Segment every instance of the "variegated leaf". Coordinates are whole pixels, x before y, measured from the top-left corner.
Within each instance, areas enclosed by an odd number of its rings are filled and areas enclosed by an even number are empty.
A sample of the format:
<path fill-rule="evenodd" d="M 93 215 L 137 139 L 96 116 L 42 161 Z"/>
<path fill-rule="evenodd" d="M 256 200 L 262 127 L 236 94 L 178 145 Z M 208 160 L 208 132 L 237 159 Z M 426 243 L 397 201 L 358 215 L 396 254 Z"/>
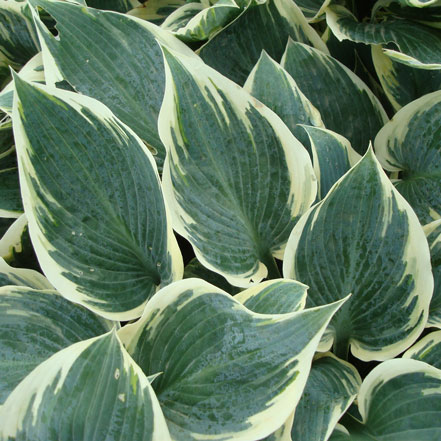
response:
<path fill-rule="evenodd" d="M 307 22 L 298 6 L 291 0 L 266 0 L 256 1 L 250 0 L 247 7 L 236 19 L 202 47 L 199 52 L 203 60 L 216 70 L 239 84 L 243 84 L 264 50 L 276 61 L 280 60 L 289 37 L 293 39 L 316 47 L 327 54 L 327 49 L 317 33 Z"/>
<path fill-rule="evenodd" d="M 227 282 L 225 278 L 219 274 L 210 270 L 202 265 L 195 257 L 184 268 L 184 278 L 197 278 L 202 279 L 219 288 L 233 295 L 239 292 L 241 289 L 233 286 Z"/>
<path fill-rule="evenodd" d="M 436 29 L 416 22 L 400 18 L 389 18 L 380 22 L 358 22 L 355 16 L 343 6 L 333 5 L 326 8 L 326 17 L 327 23 L 336 37 L 341 41 L 347 39 L 361 43 L 383 45 L 384 54 L 396 61 L 411 66 L 427 69 L 441 69 L 441 30 Z"/>
<path fill-rule="evenodd" d="M 330 353 L 320 355 L 314 361 L 303 394 L 296 408 L 291 434 L 292 441 L 326 441 L 332 433 L 338 421 L 356 397 L 361 384 L 361 378 L 354 366 L 334 356 Z"/>
<path fill-rule="evenodd" d="M 355 150 L 361 154 L 365 153 L 370 142 L 388 119 L 386 113 L 378 100 L 363 81 L 337 60 L 309 46 L 290 40 L 283 56 L 281 64 L 296 82 L 299 88 L 319 111 L 325 127 L 347 138 Z"/>
<path fill-rule="evenodd" d="M 375 150 L 382 165 L 387 171 L 400 172 L 399 178 L 395 183 L 396 187 L 412 206 L 423 224 L 428 223 L 441 217 L 441 126 L 441 90 L 422 97 L 410 103 L 401 109 L 381 130 L 375 138 Z"/>
<path fill-rule="evenodd" d="M 246 287 L 265 278 L 269 272 L 272 278 L 279 276 L 272 256 L 280 257 L 296 218 L 313 203 L 316 193 L 316 178 L 307 152 L 275 114 L 234 83 L 200 61 L 175 54 L 165 49 L 167 88 L 159 120 L 159 131 L 163 142 L 169 152 L 164 168 L 163 180 L 164 194 L 173 214 L 174 228 L 191 243 L 198 259 L 206 267 L 221 274 L 233 285 Z"/>
<path fill-rule="evenodd" d="M 125 350 L 114 331 L 99 337 L 76 343 L 58 352 L 31 372 L 15 389 L 0 409 L 0 440 L 12 439 L 19 441 L 31 440 L 36 441 L 74 440 L 79 441 L 103 441 L 111 439 L 122 439 L 134 441 L 170 441 L 168 430 L 158 402 L 147 378 Z"/>
<path fill-rule="evenodd" d="M 350 142 L 342 136 L 329 130 L 323 128 L 307 126 L 302 126 L 308 135 L 310 139 L 313 160 L 314 170 L 318 179 L 318 198 L 323 199 L 337 180 L 345 174 L 351 167 L 361 159 L 360 155 L 352 149 Z"/>
<path fill-rule="evenodd" d="M 23 214 L 14 220 L 13 218 L 13 223 L 9 226 L 4 234 L 0 240 L 0 257 L 5 260 L 9 262 L 14 259 L 14 254 L 18 253 L 22 251 L 22 238 L 26 231 L 28 227 L 27 219 L 25 214 Z"/>
<path fill-rule="evenodd" d="M 39 51 L 39 44 L 28 3 L 24 1 L 8 0 L 3 0 L 0 5 L 0 58 L 16 69 L 23 65 Z"/>
<path fill-rule="evenodd" d="M 301 394 L 308 375 L 312 358 L 321 336 L 334 312 L 339 308 L 341 302 L 319 308 L 279 315 L 255 314 L 225 292 L 201 280 L 187 279 L 173 284 L 157 293 L 148 304 L 140 321 L 121 329 L 120 334 L 129 352 L 147 375 L 157 372 L 163 372 L 153 384 L 173 439 L 179 441 L 202 440 L 256 440 L 269 435 L 281 426 L 293 411 Z"/>
<path fill-rule="evenodd" d="M 239 293 L 233 297 L 251 311 L 262 314 L 284 314 L 302 310 L 306 303 L 307 291 L 308 287 L 300 282 L 284 279 L 276 279 L 263 282 Z"/>
<path fill-rule="evenodd" d="M 160 27 L 167 30 L 172 32 L 176 32 L 187 25 L 189 21 L 199 13 L 205 9 L 205 7 L 202 3 L 198 2 L 189 2 L 184 4 L 175 10 L 169 15 L 167 17 L 161 25 Z"/>
<path fill-rule="evenodd" d="M 23 212 L 23 206 L 20 193 L 19 181 L 18 177 L 17 158 L 14 143 L 11 120 L 8 116 L 4 121 L 0 123 L 0 217 L 18 218 Z"/>
<path fill-rule="evenodd" d="M 352 293 L 352 297 L 337 314 L 331 325 L 335 334 L 334 348 L 341 358 L 346 358 L 349 344 L 354 355 L 363 360 L 384 360 L 397 355 L 413 343 L 422 331 L 427 320 L 433 285 L 430 261 L 430 253 L 424 233 L 413 210 L 390 182 L 370 148 L 365 157 L 338 181 L 323 200 L 303 215 L 293 230 L 286 248 L 283 271 L 285 277 L 300 280 L 309 286 L 307 304 L 314 306 L 329 303 Z"/>
<path fill-rule="evenodd" d="M 29 82 L 40 83 L 44 83 L 45 79 L 44 72 L 42 56 L 41 51 L 27 62 L 19 72 L 19 76 Z M 0 93 L 0 110 L 1 110 L 11 116 L 12 114 L 13 98 L 14 84 L 12 80 Z"/>
<path fill-rule="evenodd" d="M 380 80 L 382 86 L 388 98 L 396 111 L 410 102 L 419 98 L 424 95 L 441 89 L 441 70 L 434 70 L 418 69 L 395 61 L 383 53 L 381 46 L 377 45 L 372 45 L 372 56 L 376 72 Z"/>
<path fill-rule="evenodd" d="M 277 63 L 269 57 L 264 50 L 258 62 L 250 74 L 244 86 L 244 89 L 275 112 L 284 122 L 295 136 L 303 145 L 311 155 L 310 143 L 308 137 L 303 128 L 298 125 L 303 124 L 324 127 L 320 114 L 317 110 L 304 95 L 290 75 Z"/>
<path fill-rule="evenodd" d="M 49 282 L 44 276 L 35 270 L 13 267 L 7 264 L 4 259 L 0 257 L 0 287 L 6 286 L 8 285 L 23 286 L 34 289 L 41 290 L 49 289 L 53 290 L 53 286 Z"/>
<path fill-rule="evenodd" d="M 344 419 L 343 423 L 350 435 L 341 430 L 331 437 L 330 441 L 417 441 L 434 441 L 440 439 L 441 435 L 441 370 L 420 361 L 408 359 L 396 359 L 387 361 L 373 369 L 363 382 L 358 397 L 358 405 L 362 420 L 360 421 L 350 416 Z"/>
<path fill-rule="evenodd" d="M 37 290 L 22 286 L 5 286 L 0 289 L 0 316 L 2 325 L 0 329 L 0 351 L 2 355 L 0 362 L 0 404 L 3 404 L 7 397 L 18 384 L 22 380 L 36 367 L 58 351 L 74 343 L 108 332 L 112 326 L 111 322 L 107 322 L 83 307 L 73 304 L 52 290 Z M 35 287 L 40 280 L 29 270 L 17 270 L 8 274 L 15 276 L 15 283 L 19 278 L 25 283 L 30 281 Z M 1 264 L 0 271 L 3 269 Z"/>
<path fill-rule="evenodd" d="M 325 10 L 332 0 L 296 0 L 296 3 L 300 8 L 307 19 L 312 22 L 320 20 L 324 14 Z"/>
<path fill-rule="evenodd" d="M 135 18 L 109 11 L 101 11 L 64 1 L 30 0 L 31 5 L 43 8 L 56 20 L 58 33 L 56 38 L 50 33 L 34 13 L 42 48 L 47 83 L 53 86 L 57 81 L 67 80 L 76 91 L 99 100 L 111 108 L 116 116 L 134 130 L 139 137 L 145 142 L 154 155 L 159 167 L 161 167 L 165 156 L 165 150 L 160 141 L 157 129 L 157 120 L 164 93 L 165 79 L 162 55 L 158 41 L 191 56 L 193 52 L 168 32 L 163 30 L 152 24 Z"/>
<path fill-rule="evenodd" d="M 13 115 L 14 131 L 19 162 L 21 188 L 32 241 L 41 266 L 50 281 L 62 295 L 108 318 L 128 320 L 139 316 L 145 304 L 158 288 L 182 277 L 182 258 L 166 214 L 161 188 L 153 157 L 136 134 L 116 118 L 107 107 L 92 98 L 59 89 L 33 85 L 15 77 L 16 88 Z"/>
<path fill-rule="evenodd" d="M 428 321 L 426 326 L 429 327 L 434 326 L 441 329 L 441 218 L 423 227 L 430 247 L 432 269 L 434 280 L 434 290 L 430 305 L 429 316 Z"/>
<path fill-rule="evenodd" d="M 125 13 L 134 8 L 141 6 L 142 0 L 139 2 L 136 0 L 86 0 L 84 3 L 91 7 L 99 9 L 109 10 L 118 12 Z"/>
<path fill-rule="evenodd" d="M 177 15 L 180 10 L 185 8 L 185 13 L 197 12 L 188 18 L 189 20 L 180 21 L 177 26 L 176 17 L 169 16 L 160 27 L 171 30 L 177 37 L 186 42 L 207 40 L 211 38 L 240 13 L 241 10 L 234 0 L 219 0 L 210 7 L 205 7 L 200 3 L 188 3 L 171 15 Z M 199 11 L 196 10 L 199 6 Z"/>
<path fill-rule="evenodd" d="M 186 4 L 186 0 L 149 0 L 127 12 L 128 15 L 142 19 L 158 25 L 162 24 L 164 20 L 176 10 Z"/>
<path fill-rule="evenodd" d="M 402 358 L 407 358 L 416 359 L 427 363 L 441 370 L 441 331 L 437 331 L 431 333 L 427 335 L 404 353 Z"/>

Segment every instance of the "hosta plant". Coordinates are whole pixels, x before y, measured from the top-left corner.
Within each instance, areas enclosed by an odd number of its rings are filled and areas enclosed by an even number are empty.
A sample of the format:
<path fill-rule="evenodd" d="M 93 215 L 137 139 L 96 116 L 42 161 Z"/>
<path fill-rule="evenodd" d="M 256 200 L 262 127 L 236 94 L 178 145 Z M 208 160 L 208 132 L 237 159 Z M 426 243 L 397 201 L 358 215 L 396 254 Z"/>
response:
<path fill-rule="evenodd" d="M 438 441 L 441 437 L 441 255 L 441 3 L 437 0 L 384 0 L 359 2 L 340 0 L 148 0 L 145 4 L 135 0 L 0 0 L 0 318 L 0 440 L 63 441 L 139 440 L 172 441 L 339 441 Z"/>

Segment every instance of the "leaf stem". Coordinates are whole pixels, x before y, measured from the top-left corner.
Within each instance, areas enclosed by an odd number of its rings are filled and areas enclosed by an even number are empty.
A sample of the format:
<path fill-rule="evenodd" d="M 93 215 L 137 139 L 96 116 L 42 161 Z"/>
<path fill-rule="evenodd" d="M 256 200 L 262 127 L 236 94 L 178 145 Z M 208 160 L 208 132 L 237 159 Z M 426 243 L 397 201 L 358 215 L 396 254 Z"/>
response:
<path fill-rule="evenodd" d="M 282 277 L 280 273 L 279 269 L 275 260 L 271 253 L 267 250 L 262 253 L 262 254 L 260 258 L 261 262 L 265 265 L 268 271 L 267 279 L 277 279 Z"/>

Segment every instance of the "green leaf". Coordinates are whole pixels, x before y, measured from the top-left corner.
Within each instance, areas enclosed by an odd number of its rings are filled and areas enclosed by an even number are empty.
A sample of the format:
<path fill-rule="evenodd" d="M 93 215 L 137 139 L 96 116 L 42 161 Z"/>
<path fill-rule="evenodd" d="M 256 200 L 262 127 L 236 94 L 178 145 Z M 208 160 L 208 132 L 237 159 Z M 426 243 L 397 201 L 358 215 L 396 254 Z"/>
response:
<path fill-rule="evenodd" d="M 427 323 L 427 327 L 434 326 L 441 329 L 441 218 L 423 227 L 430 247 L 432 269 L 434 280 L 434 290 L 430 305 L 428 322 Z"/>
<path fill-rule="evenodd" d="M 12 123 L 10 118 L 6 118 L 3 122 L 0 122 L 0 203 L 0 217 L 17 218 L 23 213 L 23 206 L 20 191 L 18 175 L 17 160 L 15 149 L 13 145 L 14 142 L 12 130 Z"/>
<path fill-rule="evenodd" d="M 241 12 L 241 10 L 234 0 L 219 0 L 213 5 L 207 8 L 199 3 L 188 3 L 180 8 L 167 18 L 161 26 L 164 29 L 172 30 L 177 37 L 186 42 L 207 40 L 218 32 Z M 197 12 L 188 20 L 182 18 L 176 24 L 176 15 L 185 7 L 185 18 L 191 13 Z"/>
<path fill-rule="evenodd" d="M 59 89 L 32 85 L 15 76 L 16 87 L 13 120 L 20 171 L 20 183 L 32 241 L 41 266 L 49 280 L 62 295 L 108 318 L 128 321 L 139 316 L 145 304 L 158 288 L 182 276 L 182 258 L 167 217 L 158 175 L 152 156 L 135 133 L 122 123 L 102 104 L 92 98 Z"/>
<path fill-rule="evenodd" d="M 318 181 L 318 198 L 323 199 L 337 180 L 341 177 L 360 159 L 360 155 L 353 150 L 349 141 L 341 135 L 323 128 L 307 126 L 302 126 L 308 135 L 311 143 L 314 168 Z"/>
<path fill-rule="evenodd" d="M 142 19 L 148 21 L 157 25 L 159 25 L 170 15 L 177 9 L 186 4 L 186 0 L 148 0 L 148 1 L 139 6 L 136 7 L 127 12 L 128 15 Z"/>
<path fill-rule="evenodd" d="M 413 210 L 390 182 L 370 149 L 363 159 L 339 180 L 323 200 L 308 211 L 299 221 L 292 232 L 286 249 L 283 270 L 285 277 L 300 280 L 309 286 L 307 305 L 319 305 L 329 303 L 352 293 L 352 297 L 337 314 L 331 325 L 335 334 L 334 348 L 341 358 L 346 358 L 349 344 L 354 356 L 366 361 L 388 359 L 400 353 L 416 340 L 426 324 L 433 287 L 433 280 L 430 263 L 430 253 L 424 233 Z"/>
<path fill-rule="evenodd" d="M 134 8 L 140 6 L 141 3 L 136 0 L 86 0 L 87 5 L 91 7 L 99 9 L 110 10 L 118 12 L 125 13 Z"/>
<path fill-rule="evenodd" d="M 379 101 L 369 89 L 366 84 L 346 67 L 335 59 L 309 46 L 289 40 L 281 62 L 282 66 L 293 78 L 302 92 L 319 111 L 325 127 L 347 138 L 355 150 L 361 154 L 365 153 L 370 142 L 388 119 L 386 114 Z"/>
<path fill-rule="evenodd" d="M 23 1 L 5 0 L 0 3 L 0 58 L 15 69 L 21 67 L 40 50 L 36 33 L 28 3 Z"/>
<path fill-rule="evenodd" d="M 396 61 L 407 65 L 425 69 L 441 69 L 441 30 L 426 26 L 417 22 L 399 18 L 389 18 L 378 23 L 366 22 L 358 22 L 355 16 L 347 9 L 339 5 L 333 5 L 326 8 L 326 15 L 327 23 L 336 37 L 341 41 L 347 39 L 357 42 L 368 44 L 376 44 L 383 45 L 384 54 Z"/>
<path fill-rule="evenodd" d="M 300 282 L 284 279 L 277 279 L 264 282 L 247 289 L 233 297 L 251 311 L 262 314 L 285 314 L 301 310 L 305 307 L 308 287 Z"/>
<path fill-rule="evenodd" d="M 409 358 L 419 360 L 427 363 L 441 370 L 441 331 L 437 331 L 431 333 L 427 335 L 404 353 L 402 358 Z"/>
<path fill-rule="evenodd" d="M 0 287 L 6 286 L 8 285 L 23 286 L 39 290 L 49 289 L 53 289 L 53 287 L 43 275 L 34 270 L 21 268 L 15 268 L 7 264 L 4 259 L 0 257 Z"/>
<path fill-rule="evenodd" d="M 266 51 L 270 57 L 277 61 L 281 58 L 289 37 L 296 41 L 312 45 L 327 53 L 327 47 L 321 40 L 318 34 L 307 22 L 298 6 L 291 0 L 264 0 L 260 1 L 250 1 L 247 7 L 237 18 L 203 46 L 198 53 L 206 63 L 221 73 L 239 84 L 243 84 L 260 57 L 262 50 Z"/>
<path fill-rule="evenodd" d="M 433 441 L 441 438 L 441 371 L 423 362 L 409 359 L 397 359 L 386 361 L 373 369 L 363 382 L 358 397 L 358 404 L 362 422 L 350 417 L 344 419 L 343 423 L 349 432 L 351 436 L 331 437 L 332 441 L 342 440 L 353 441 Z"/>
<path fill-rule="evenodd" d="M 19 73 L 19 76 L 29 82 L 40 83 L 44 83 L 45 79 L 44 72 L 42 56 L 41 52 L 39 52 L 25 64 Z M 14 87 L 14 83 L 12 80 L 0 93 L 0 110 L 6 113 L 10 116 L 12 115 L 13 97 Z"/>
<path fill-rule="evenodd" d="M 8 262 L 14 259 L 14 254 L 18 253 L 22 251 L 22 237 L 27 229 L 27 219 L 25 214 L 23 214 L 16 219 L 12 219 L 13 223 L 9 226 L 4 234 L 0 240 L 0 256 Z"/>
<path fill-rule="evenodd" d="M 147 378 L 126 352 L 115 333 L 111 332 L 103 336 L 76 343 L 58 352 L 31 372 L 17 387 L 0 410 L 0 439 L 47 441 L 64 440 L 87 441 L 102 441 L 111 439 L 170 441 L 169 433 L 157 400 Z"/>
<path fill-rule="evenodd" d="M 361 385 L 361 378 L 354 366 L 328 353 L 320 356 L 314 360 L 302 397 L 297 405 L 291 433 L 292 440 L 299 441 L 327 441 L 338 421 L 355 398 Z"/>
<path fill-rule="evenodd" d="M 191 58 L 176 55 L 165 49 L 167 88 L 159 120 L 159 129 L 161 138 L 169 153 L 164 168 L 163 180 L 164 194 L 173 214 L 174 228 L 192 244 L 197 258 L 206 267 L 224 276 L 231 285 L 248 287 L 252 281 L 259 282 L 271 271 L 270 277 L 278 276 L 272 256 L 280 257 L 296 218 L 313 203 L 316 193 L 316 180 L 307 152 L 275 114 L 234 83 L 201 62 Z"/>
<path fill-rule="evenodd" d="M 194 257 L 184 268 L 184 278 L 198 278 L 202 279 L 219 288 L 233 295 L 239 292 L 240 288 L 230 285 L 224 277 L 219 274 L 209 270 L 205 267 Z"/>
<path fill-rule="evenodd" d="M 186 26 L 192 18 L 205 9 L 205 7 L 202 3 L 196 2 L 183 3 L 184 4 L 175 10 L 169 15 L 167 17 L 161 25 L 161 28 L 172 32 L 176 32 L 180 29 Z"/>
<path fill-rule="evenodd" d="M 310 21 L 319 21 L 323 15 L 326 9 L 332 0 L 296 0 L 297 7 L 298 5 L 309 22 Z"/>
<path fill-rule="evenodd" d="M 155 372 L 164 372 L 153 384 L 173 439 L 185 441 L 205 439 L 216 440 L 232 439 L 231 433 L 238 440 L 255 440 L 267 436 L 279 428 L 293 411 L 301 394 L 309 372 L 312 357 L 327 324 L 341 302 L 310 310 L 280 315 L 264 315 L 251 312 L 228 294 L 201 280 L 187 279 L 166 287 L 153 297 L 139 321 L 122 329 L 120 334 L 129 351 L 147 376 Z"/>
<path fill-rule="evenodd" d="M 437 91 L 412 102 L 401 109 L 390 122 L 385 125 L 375 138 L 375 150 L 382 165 L 386 170 L 401 172 L 395 184 L 400 193 L 407 199 L 423 224 L 428 223 L 441 217 L 441 142 L 441 134 L 439 128 L 439 120 L 441 116 L 441 91 Z"/>
<path fill-rule="evenodd" d="M 433 70 L 419 69 L 396 62 L 391 58 L 384 54 L 381 46 L 372 45 L 372 56 L 376 71 L 382 86 L 388 98 L 396 111 L 410 102 L 419 98 L 424 95 L 441 89 L 441 70 Z"/>
<path fill-rule="evenodd" d="M 161 167 L 165 156 L 165 149 L 160 141 L 157 129 L 157 120 L 164 93 L 165 81 L 164 69 L 161 51 L 157 41 L 190 55 L 194 53 L 167 32 L 150 23 L 124 15 L 109 11 L 101 11 L 64 1 L 29 0 L 34 7 L 40 7 L 47 11 L 57 22 L 58 36 L 55 38 L 36 17 L 36 21 L 42 48 L 47 84 L 54 86 L 57 81 L 66 80 L 80 93 L 97 99 L 109 107 L 119 119 L 129 126 L 148 146 L 154 155 L 159 167 Z"/>
<path fill-rule="evenodd" d="M 0 351 L 2 355 L 0 362 L 0 369 L 2 373 L 0 380 L 0 404 L 3 404 L 10 393 L 35 367 L 60 350 L 74 343 L 108 332 L 113 327 L 111 323 L 101 319 L 90 311 L 80 306 L 73 304 L 59 295 L 56 291 L 39 291 L 25 287 L 5 286 L 0 289 L 0 314 L 2 326 L 0 330 Z M 24 282 L 37 281 L 37 277 L 28 276 L 31 270 L 21 270 L 22 274 L 26 274 Z M 14 275 L 19 278 L 20 273 L 16 270 Z M 0 260 L 0 271 L 2 266 Z"/>
<path fill-rule="evenodd" d="M 291 76 L 277 63 L 268 56 L 263 50 L 258 62 L 250 74 L 244 86 L 244 89 L 275 112 L 283 121 L 288 127 L 297 139 L 299 140 L 312 156 L 309 139 L 303 128 L 298 125 L 303 124 L 324 127 L 320 114 L 301 91 Z"/>

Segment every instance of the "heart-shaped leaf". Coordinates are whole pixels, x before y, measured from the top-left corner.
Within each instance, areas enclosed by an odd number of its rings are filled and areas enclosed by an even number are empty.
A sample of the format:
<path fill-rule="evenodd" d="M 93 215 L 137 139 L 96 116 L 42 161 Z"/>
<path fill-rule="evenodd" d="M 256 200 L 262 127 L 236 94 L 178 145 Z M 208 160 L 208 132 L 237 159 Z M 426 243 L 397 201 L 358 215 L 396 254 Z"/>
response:
<path fill-rule="evenodd" d="M 210 284 L 198 279 L 187 279 L 173 284 L 157 293 L 148 304 L 140 321 L 121 329 L 120 334 L 129 352 L 147 375 L 162 372 L 153 384 L 173 439 L 181 441 L 200 440 L 222 440 L 230 438 L 233 433 L 236 440 L 259 440 L 277 430 L 293 411 L 301 394 L 308 375 L 312 358 L 321 336 L 334 312 L 339 308 L 342 302 L 308 310 L 280 315 L 257 314 L 250 311 L 231 296 Z"/>
<path fill-rule="evenodd" d="M 182 276 L 182 258 L 167 218 L 158 175 L 152 156 L 135 133 L 122 123 L 102 104 L 91 98 L 58 89 L 32 85 L 15 76 L 16 87 L 13 120 L 20 172 L 20 183 L 32 241 L 41 266 L 49 280 L 62 295 L 108 318 L 126 320 L 139 316 L 146 302 L 158 288 Z"/>
<path fill-rule="evenodd" d="M 232 285 L 248 287 L 251 281 L 259 282 L 270 270 L 272 278 L 279 276 L 272 257 L 280 257 L 296 218 L 313 203 L 316 193 L 316 180 L 308 153 L 276 115 L 234 83 L 204 64 L 192 58 L 183 57 L 164 49 L 167 70 L 167 89 L 159 120 L 159 129 L 162 140 L 169 152 L 164 168 L 163 181 L 164 194 L 173 214 L 174 228 L 192 244 L 198 260 L 210 269 L 223 275 Z"/>
<path fill-rule="evenodd" d="M 331 325 L 335 333 L 334 348 L 342 358 L 346 358 L 349 344 L 354 355 L 363 360 L 381 360 L 390 358 L 400 353 L 416 340 L 426 324 L 433 287 L 429 248 L 422 228 L 413 210 L 390 182 L 370 149 L 363 159 L 336 183 L 325 198 L 306 213 L 295 226 L 286 248 L 283 270 L 285 277 L 299 280 L 309 286 L 307 304 L 314 306 L 329 303 L 352 293 L 352 297 L 337 314 Z"/>

